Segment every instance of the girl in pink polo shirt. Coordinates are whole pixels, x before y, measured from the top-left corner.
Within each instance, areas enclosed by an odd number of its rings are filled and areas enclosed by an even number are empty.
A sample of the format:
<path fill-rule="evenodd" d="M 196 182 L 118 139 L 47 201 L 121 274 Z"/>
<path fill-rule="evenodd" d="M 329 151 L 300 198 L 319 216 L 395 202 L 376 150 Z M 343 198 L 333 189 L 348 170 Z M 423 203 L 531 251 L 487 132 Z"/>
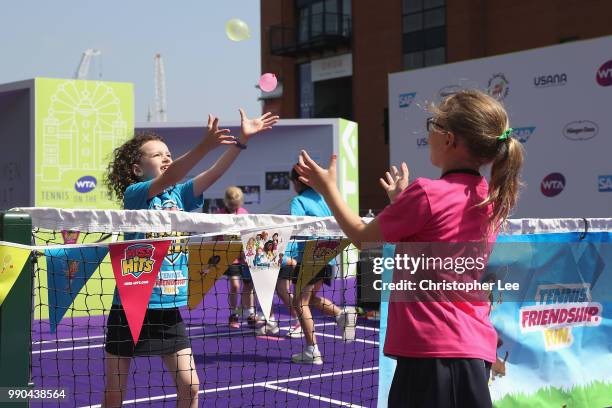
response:
<path fill-rule="evenodd" d="M 336 185 L 336 157 L 332 156 L 329 168 L 321 168 L 303 150 L 296 168 L 302 181 L 322 194 L 347 237 L 359 248 L 362 244 L 379 242 L 413 243 L 397 245 L 398 250 L 421 243 L 455 245 L 459 243 L 474 243 L 472 257 L 486 260 L 501 224 L 505 221 L 517 201 L 520 184 L 519 174 L 523 161 L 522 145 L 513 137 L 506 111 L 498 101 L 478 90 L 464 90 L 447 97 L 431 109 L 433 116 L 426 121 L 431 163 L 442 171 L 439 179 L 419 178 L 408 184 L 408 167 L 403 163 L 401 172 L 393 167 L 381 183 L 392 202 L 371 222 L 365 225 L 342 199 Z M 434 293 L 420 293 L 419 301 L 405 299 L 389 303 L 388 327 L 384 350 L 385 354 L 397 359 L 397 365 L 388 400 L 390 407 L 492 407 L 488 386 L 490 364 L 496 361 L 496 333 L 488 318 L 489 306 L 486 297 L 471 298 L 453 291 L 454 299 L 436 298 Z M 437 272 L 418 270 L 414 276 L 421 280 L 428 279 L 440 281 L 442 275 Z M 480 168 L 491 164 L 490 183 L 480 174 Z M 479 279 L 483 278 L 477 273 L 470 278 Z M 395 279 L 400 272 L 396 264 Z"/>

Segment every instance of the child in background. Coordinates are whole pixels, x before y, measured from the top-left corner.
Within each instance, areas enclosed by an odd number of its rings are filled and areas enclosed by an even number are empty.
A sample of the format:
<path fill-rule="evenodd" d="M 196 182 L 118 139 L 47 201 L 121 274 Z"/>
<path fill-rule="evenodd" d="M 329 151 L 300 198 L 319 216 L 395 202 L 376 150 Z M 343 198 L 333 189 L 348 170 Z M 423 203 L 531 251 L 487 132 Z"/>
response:
<path fill-rule="evenodd" d="M 244 319 L 246 314 L 247 322 L 249 326 L 254 328 L 259 320 L 255 308 L 255 300 L 254 289 L 252 280 L 243 252 L 238 259 L 234 260 L 225 273 L 229 280 L 229 293 L 228 300 L 230 308 L 229 325 L 232 328 L 239 328 L 241 318 Z M 248 214 L 248 211 L 241 206 L 244 204 L 244 196 L 242 191 L 239 187 L 231 186 L 226 189 L 224 199 L 224 207 L 218 210 L 218 214 Z M 239 291 L 242 305 L 242 311 L 237 306 L 237 301 Z M 225 240 L 239 239 L 239 237 L 229 236 Z M 240 293 L 240 284 L 241 280 L 243 285 L 242 291 Z M 251 251 L 253 243 L 249 240 Z"/>
<path fill-rule="evenodd" d="M 342 199 L 336 185 L 336 157 L 333 155 L 328 169 L 321 168 L 303 150 L 296 168 L 302 181 L 314 188 L 324 196 L 340 226 L 350 240 L 359 248 L 365 243 L 408 242 L 485 243 L 479 256 L 488 257 L 499 228 L 517 202 L 524 153 L 520 142 L 513 138 L 506 111 L 498 101 L 480 91 L 464 90 L 444 98 L 438 106 L 432 106 L 433 117 L 426 121 L 431 163 L 442 170 L 440 179 L 419 178 L 407 186 L 399 181 L 404 177 L 390 177 L 387 183 L 383 183 L 392 202 L 370 223 L 364 224 Z M 441 407 L 462 406 L 474 408 L 488 408 L 492 406 L 488 385 L 490 367 L 496 360 L 497 335 L 488 317 L 489 301 L 462 302 L 426 301 L 389 302 L 387 335 L 384 348 L 385 354 L 398 360 L 388 400 L 388 407 Z M 492 164 L 490 183 L 480 174 L 481 166 Z M 320 354 L 317 350 L 309 350 L 314 355 Z M 394 279 L 401 271 L 395 270 Z"/>
<path fill-rule="evenodd" d="M 257 119 L 249 120 L 241 108 L 241 136 L 239 140 L 229 134 L 229 129 L 218 129 L 218 119 L 210 115 L 208 119 L 208 132 L 199 144 L 190 151 L 173 161 L 170 151 L 160 136 L 152 133 L 140 134 L 129 140 L 115 150 L 105 178 L 110 194 L 121 200 L 125 209 L 143 209 L 177 211 L 189 211 L 202 206 L 202 193 L 214 183 L 230 166 L 254 134 L 270 128 L 279 118 L 268 113 Z M 120 299 L 116 291 L 108 318 L 105 348 L 105 381 L 106 379 L 103 407 L 120 407 L 125 395 L 132 357 L 139 356 L 159 355 L 170 372 L 177 388 L 177 407 L 198 407 L 199 381 L 189 339 L 186 334 L 185 326 L 178 308 L 187 304 L 187 255 L 181 252 L 167 255 L 159 272 L 160 276 L 153 290 L 145 316 L 138 344 L 134 343 Z M 210 168 L 184 183 L 179 183 L 204 156 L 220 145 L 230 146 Z M 143 233 L 125 233 L 126 240 L 145 238 Z"/>

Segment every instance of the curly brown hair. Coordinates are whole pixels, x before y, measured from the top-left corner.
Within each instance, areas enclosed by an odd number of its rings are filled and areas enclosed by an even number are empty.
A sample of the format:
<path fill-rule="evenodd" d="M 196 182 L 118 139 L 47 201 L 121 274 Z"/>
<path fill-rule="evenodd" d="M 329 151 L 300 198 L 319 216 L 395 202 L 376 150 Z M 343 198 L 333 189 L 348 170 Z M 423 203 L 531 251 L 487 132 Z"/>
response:
<path fill-rule="evenodd" d="M 154 140 L 164 142 L 164 139 L 156 133 L 147 131 L 149 132 L 136 133 L 134 137 L 115 149 L 112 154 L 112 159 L 109 164 L 103 181 L 108 191 L 109 198 L 112 199 L 114 195 L 122 204 L 124 197 L 124 193 L 128 186 L 141 181 L 133 172 L 133 164 L 138 163 L 142 157 L 142 153 L 140 149 L 146 142 Z"/>

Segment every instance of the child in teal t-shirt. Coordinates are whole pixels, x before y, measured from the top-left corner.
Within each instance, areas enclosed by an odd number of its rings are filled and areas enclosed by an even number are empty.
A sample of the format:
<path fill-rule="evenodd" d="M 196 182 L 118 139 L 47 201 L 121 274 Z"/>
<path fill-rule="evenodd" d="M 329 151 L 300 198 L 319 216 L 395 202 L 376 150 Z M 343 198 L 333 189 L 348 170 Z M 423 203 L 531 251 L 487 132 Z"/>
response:
<path fill-rule="evenodd" d="M 209 114 L 208 132 L 200 143 L 187 153 L 175 160 L 161 137 L 153 133 L 138 134 L 115 150 L 104 181 L 111 194 L 121 201 L 125 209 L 143 209 L 177 211 L 189 211 L 202 205 L 202 193 L 219 179 L 246 146 L 250 137 L 263 130 L 270 129 L 279 118 L 268 113 L 257 119 L 248 119 L 241 109 L 241 135 L 239 139 L 229 134 L 229 129 L 218 129 L 218 119 Z M 115 292 L 112 308 L 108 317 L 105 350 L 105 390 L 103 406 L 121 406 L 125 394 L 132 357 L 140 355 L 159 355 L 172 372 L 177 389 L 178 406 L 198 406 L 199 381 L 189 339 L 178 307 L 187 305 L 187 255 L 180 251 L 171 250 L 165 258 L 148 305 L 138 343 L 134 345 L 126 317 L 119 298 Z M 231 145 L 210 168 L 183 183 L 179 183 L 205 155 L 220 145 Z M 143 234 L 125 234 L 125 240 L 148 238 Z"/>

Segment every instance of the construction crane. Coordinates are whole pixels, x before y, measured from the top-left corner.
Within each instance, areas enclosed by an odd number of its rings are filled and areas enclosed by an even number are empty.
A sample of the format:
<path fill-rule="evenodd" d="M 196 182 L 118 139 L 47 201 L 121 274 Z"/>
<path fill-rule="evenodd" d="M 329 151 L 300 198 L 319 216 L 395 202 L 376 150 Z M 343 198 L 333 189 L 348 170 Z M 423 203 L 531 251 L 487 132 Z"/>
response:
<path fill-rule="evenodd" d="M 101 51 L 94 49 L 86 49 L 83 53 L 78 67 L 74 75 L 74 79 L 86 79 L 88 75 L 91 61 L 92 57 L 96 57 L 101 55 Z M 101 71 L 100 74 L 101 77 Z"/>
<path fill-rule="evenodd" d="M 167 122 L 166 109 L 166 99 L 165 76 L 165 72 L 162 58 L 160 54 L 156 54 L 154 59 L 155 63 L 155 112 L 157 121 L 162 122 Z"/>

